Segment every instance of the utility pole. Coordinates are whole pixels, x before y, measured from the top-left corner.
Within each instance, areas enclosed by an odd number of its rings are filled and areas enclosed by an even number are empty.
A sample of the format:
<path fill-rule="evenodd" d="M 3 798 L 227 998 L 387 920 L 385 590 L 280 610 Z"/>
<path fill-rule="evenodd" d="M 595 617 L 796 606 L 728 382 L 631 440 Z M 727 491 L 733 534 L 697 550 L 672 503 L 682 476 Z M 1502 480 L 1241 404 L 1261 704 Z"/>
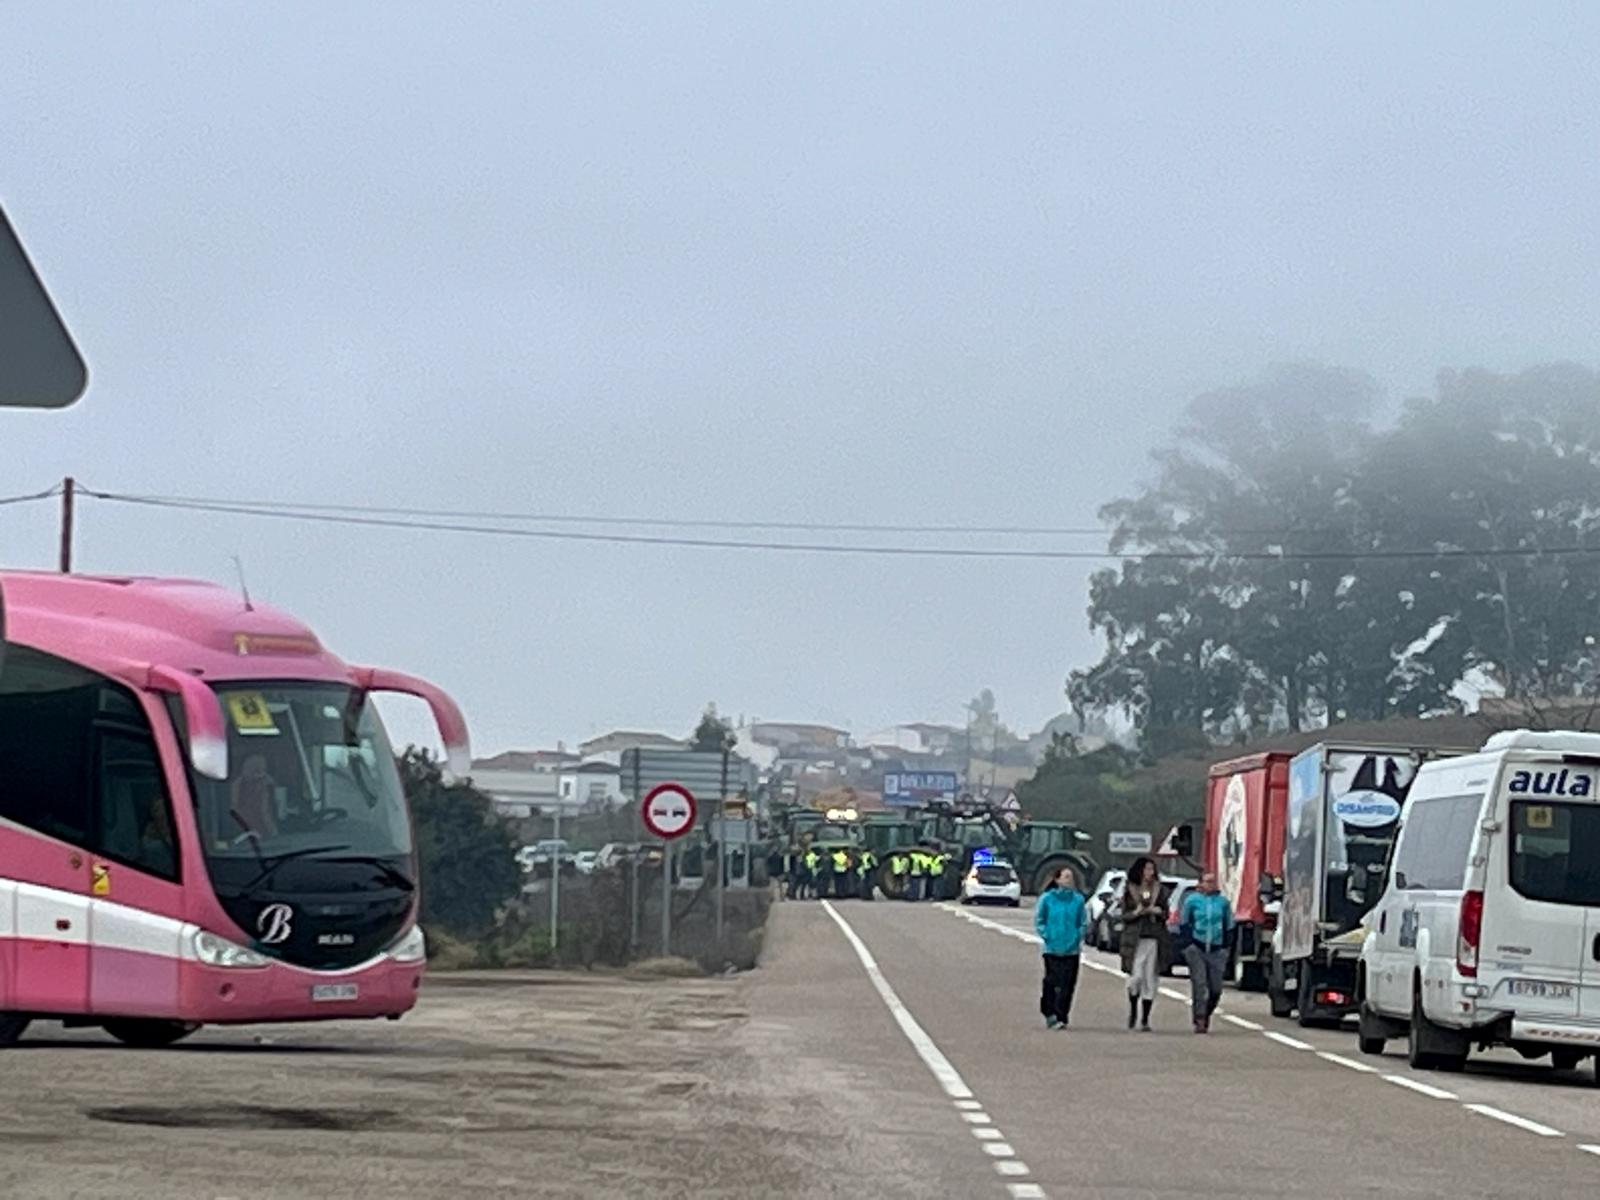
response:
<path fill-rule="evenodd" d="M 69 476 L 64 479 L 62 494 L 62 513 L 59 564 L 60 573 L 70 574 L 72 569 L 73 532 L 75 495 L 75 479 Z"/>

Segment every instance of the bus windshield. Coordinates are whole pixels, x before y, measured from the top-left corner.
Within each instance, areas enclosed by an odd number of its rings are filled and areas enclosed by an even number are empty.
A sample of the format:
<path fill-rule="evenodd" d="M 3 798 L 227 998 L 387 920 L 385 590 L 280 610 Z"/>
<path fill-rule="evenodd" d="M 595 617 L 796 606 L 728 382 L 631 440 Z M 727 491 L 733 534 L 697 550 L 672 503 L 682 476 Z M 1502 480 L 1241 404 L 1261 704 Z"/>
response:
<path fill-rule="evenodd" d="M 229 728 L 229 777 L 225 782 L 193 777 L 198 824 L 207 859 L 269 860 L 286 855 L 393 858 L 410 856 L 413 845 L 400 781 L 388 740 L 369 695 L 345 685 L 316 683 L 252 683 L 217 687 Z"/>

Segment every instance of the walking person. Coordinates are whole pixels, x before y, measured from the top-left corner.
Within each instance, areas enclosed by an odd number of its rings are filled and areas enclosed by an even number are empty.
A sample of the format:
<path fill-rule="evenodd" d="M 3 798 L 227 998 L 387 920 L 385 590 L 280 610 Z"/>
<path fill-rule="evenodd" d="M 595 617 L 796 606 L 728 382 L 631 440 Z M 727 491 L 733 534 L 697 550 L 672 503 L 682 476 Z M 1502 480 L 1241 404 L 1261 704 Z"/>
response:
<path fill-rule="evenodd" d="M 1131 867 L 1119 905 L 1122 920 L 1119 947 L 1129 1000 L 1128 1029 L 1149 1032 L 1151 1011 L 1157 994 L 1160 965 L 1170 952 L 1163 887 L 1156 864 L 1149 857 L 1140 857 Z"/>
<path fill-rule="evenodd" d="M 1047 1030 L 1065 1029 L 1068 1025 L 1081 963 L 1081 951 L 1088 924 L 1086 903 L 1077 888 L 1076 875 L 1072 867 L 1063 865 L 1056 873 L 1049 888 L 1039 896 L 1034 909 L 1034 926 L 1042 944 L 1044 976 L 1042 983 L 1040 1007 Z"/>
<path fill-rule="evenodd" d="M 1185 898 L 1180 915 L 1180 932 L 1186 941 L 1185 958 L 1191 977 L 1192 1009 L 1195 1034 L 1209 1033 L 1211 1018 L 1220 1001 L 1223 977 L 1226 968 L 1229 944 L 1235 924 L 1230 902 L 1219 892 L 1215 871 L 1206 871 L 1201 875 L 1198 887 Z"/>

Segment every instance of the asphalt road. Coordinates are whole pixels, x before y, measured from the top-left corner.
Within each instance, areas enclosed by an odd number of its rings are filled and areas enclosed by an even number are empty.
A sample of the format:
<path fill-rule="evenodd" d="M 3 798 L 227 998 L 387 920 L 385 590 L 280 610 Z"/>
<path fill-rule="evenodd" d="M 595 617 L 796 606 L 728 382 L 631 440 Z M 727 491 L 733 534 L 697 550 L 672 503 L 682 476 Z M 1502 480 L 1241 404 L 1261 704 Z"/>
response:
<path fill-rule="evenodd" d="M 98 1033 L 37 1026 L 19 1047 L 0 1053 L 9 1102 L 0 1108 L 0 1197 L 193 1200 L 550 1197 L 1017 1197 L 1280 1197 L 1589 1195 L 1600 1185 L 1600 1098 L 1588 1069 L 1563 1075 L 1505 1054 L 1473 1060 L 1463 1075 L 1413 1074 L 1397 1052 L 1381 1060 L 1360 1057 L 1352 1033 L 1309 1031 L 1267 1017 L 1264 998 L 1230 993 L 1211 1037 L 1191 1034 L 1181 978 L 1169 980 L 1150 1035 L 1128 1033 L 1122 987 L 1111 958 L 1090 954 L 1070 1032 L 1045 1032 L 1037 1014 L 1039 963 L 1029 912 L 880 902 L 777 904 L 759 971 L 715 980 L 551 974 L 431 976 L 418 1011 L 402 1022 L 204 1031 L 178 1048 L 147 1052 L 116 1047 Z"/>
<path fill-rule="evenodd" d="M 1039 962 L 1028 909 L 966 910 L 958 906 L 842 903 L 831 906 L 867 950 L 892 993 L 966 1086 L 954 1092 L 923 1064 L 925 1092 L 953 1096 L 942 1124 L 954 1142 L 971 1136 L 970 1155 L 987 1159 L 996 1142 L 1007 1150 L 993 1159 L 992 1195 L 1076 1197 L 1313 1196 L 1503 1197 L 1533 1192 L 1592 1192 L 1600 1183 L 1600 1101 L 1589 1068 L 1563 1075 L 1511 1055 L 1475 1059 L 1463 1075 L 1410 1072 L 1398 1050 L 1379 1060 L 1360 1056 L 1352 1032 L 1306 1030 L 1267 1015 L 1265 998 L 1230 991 L 1210 1037 L 1192 1034 L 1183 977 L 1165 982 L 1172 995 L 1157 1004 L 1152 1035 L 1128 1033 L 1123 985 L 1112 957 L 1091 952 L 1069 1032 L 1046 1032 L 1037 1014 Z M 886 1059 L 922 1061 L 852 949 L 866 986 L 857 990 L 864 1006 L 874 1006 Z M 778 917 L 805 925 L 811 936 L 847 935 L 821 906 L 786 906 Z M 990 1121 L 971 1126 L 973 1101 Z"/>

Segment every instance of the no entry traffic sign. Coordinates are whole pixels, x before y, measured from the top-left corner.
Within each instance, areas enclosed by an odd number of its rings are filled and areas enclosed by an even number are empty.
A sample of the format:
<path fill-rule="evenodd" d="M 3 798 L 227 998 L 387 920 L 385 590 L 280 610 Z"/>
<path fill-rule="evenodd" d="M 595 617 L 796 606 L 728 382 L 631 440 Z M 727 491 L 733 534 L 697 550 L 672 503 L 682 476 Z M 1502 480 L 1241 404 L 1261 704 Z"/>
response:
<path fill-rule="evenodd" d="M 643 823 L 649 832 L 664 840 L 676 839 L 689 832 L 695 824 L 697 808 L 695 799 L 688 789 L 676 783 L 663 783 L 650 790 L 643 799 L 641 810 Z"/>

